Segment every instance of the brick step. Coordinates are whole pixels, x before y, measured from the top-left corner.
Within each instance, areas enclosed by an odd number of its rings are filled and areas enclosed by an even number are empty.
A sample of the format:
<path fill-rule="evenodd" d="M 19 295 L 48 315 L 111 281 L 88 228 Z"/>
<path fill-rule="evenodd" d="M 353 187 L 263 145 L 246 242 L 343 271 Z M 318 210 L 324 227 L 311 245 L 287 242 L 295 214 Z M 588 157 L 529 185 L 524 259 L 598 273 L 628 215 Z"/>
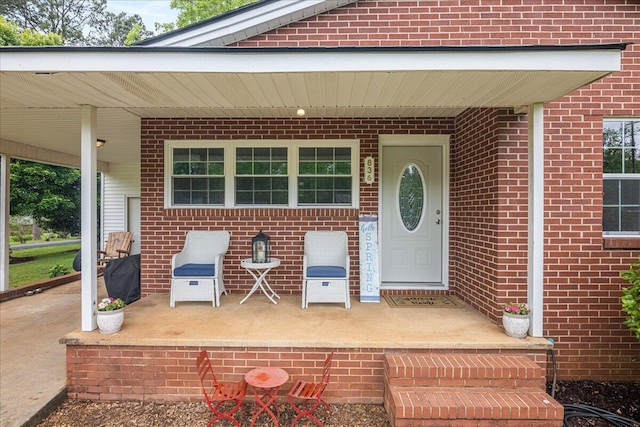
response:
<path fill-rule="evenodd" d="M 516 425 L 543 427 L 561 427 L 563 418 L 563 407 L 540 388 L 517 388 L 433 387 L 390 387 L 390 396 L 385 397 L 385 406 L 394 427 L 425 426 L 433 427 L 502 426 L 511 426 Z"/>
<path fill-rule="evenodd" d="M 545 380 L 542 368 L 526 356 L 512 355 L 452 354 L 387 354 L 384 360 L 384 372 L 387 386 L 404 387 L 533 387 L 545 388 Z"/>

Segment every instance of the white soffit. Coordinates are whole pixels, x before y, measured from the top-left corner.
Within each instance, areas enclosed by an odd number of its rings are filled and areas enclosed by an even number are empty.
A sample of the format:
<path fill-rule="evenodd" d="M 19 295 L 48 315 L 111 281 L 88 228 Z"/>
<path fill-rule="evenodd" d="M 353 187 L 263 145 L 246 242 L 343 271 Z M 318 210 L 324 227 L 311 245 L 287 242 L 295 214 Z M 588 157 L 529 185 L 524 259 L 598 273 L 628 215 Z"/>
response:
<path fill-rule="evenodd" d="M 283 49 L 267 50 L 146 48 L 0 48 L 0 140 L 79 156 L 80 109 L 82 105 L 98 106 L 98 138 L 107 139 L 107 144 L 98 150 L 98 160 L 105 162 L 137 162 L 140 155 L 140 117 L 293 118 L 298 107 L 305 107 L 308 117 L 453 117 L 470 107 L 513 107 L 551 101 L 620 69 L 620 57 L 625 45 L 604 45 L 591 48 L 543 49 L 511 48 L 481 49 Z"/>
<path fill-rule="evenodd" d="M 356 115 L 374 109 L 380 109 L 376 115 L 397 112 L 400 117 L 430 108 L 507 107 L 549 102 L 620 69 L 620 49 L 512 49 L 464 50 L 379 49 L 375 51 L 355 49 L 241 50 L 230 49 L 164 50 L 151 51 L 146 47 L 128 51 L 114 49 L 100 50 L 0 50 L 0 108 L 74 108 L 87 104 L 103 108 L 123 108 L 138 116 L 184 116 L 190 108 L 205 116 L 281 116 L 297 106 L 305 106 L 310 113 L 316 108 L 319 115 Z"/>
<path fill-rule="evenodd" d="M 287 0 L 283 1 L 261 1 L 211 19 L 143 41 L 138 45 L 155 47 L 162 46 L 183 47 L 206 46 L 213 47 L 226 46 L 287 25 L 357 1 L 358 0 L 312 0 L 296 1 Z"/>

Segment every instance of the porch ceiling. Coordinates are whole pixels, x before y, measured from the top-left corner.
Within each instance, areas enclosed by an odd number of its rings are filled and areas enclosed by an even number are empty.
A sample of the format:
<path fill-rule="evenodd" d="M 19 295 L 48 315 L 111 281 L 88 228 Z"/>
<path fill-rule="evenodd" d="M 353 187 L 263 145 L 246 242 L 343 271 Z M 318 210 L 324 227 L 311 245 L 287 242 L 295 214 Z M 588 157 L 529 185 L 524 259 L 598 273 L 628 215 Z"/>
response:
<path fill-rule="evenodd" d="M 80 152 L 80 105 L 98 106 L 98 137 L 109 142 L 97 152 L 99 160 L 109 162 L 136 161 L 139 157 L 139 117 L 261 117 L 294 118 L 297 107 L 305 107 L 308 117 L 453 117 L 469 107 L 512 107 L 549 102 L 620 69 L 620 53 L 624 44 L 586 47 L 518 48 L 376 49 L 290 49 L 260 50 L 136 48 L 130 49 L 0 49 L 0 139 L 79 156 Z"/>

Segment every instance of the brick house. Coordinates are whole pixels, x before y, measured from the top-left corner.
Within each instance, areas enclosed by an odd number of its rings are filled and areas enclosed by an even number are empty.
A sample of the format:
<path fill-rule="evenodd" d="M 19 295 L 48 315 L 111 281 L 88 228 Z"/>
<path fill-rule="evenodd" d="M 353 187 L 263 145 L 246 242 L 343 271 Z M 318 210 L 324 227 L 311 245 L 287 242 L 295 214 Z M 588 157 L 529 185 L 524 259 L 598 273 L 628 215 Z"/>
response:
<path fill-rule="evenodd" d="M 253 285 L 238 263 L 250 253 L 249 239 L 261 229 L 271 236 L 275 253 L 284 263 L 272 276 L 281 294 L 299 294 L 303 235 L 310 230 L 344 230 L 348 233 L 353 275 L 351 290 L 354 301 L 359 297 L 358 222 L 361 214 L 379 217 L 381 293 L 453 293 L 494 322 L 500 322 L 502 303 L 528 300 L 534 307 L 531 336 L 553 338 L 559 375 L 566 379 L 640 380 L 640 344 L 624 325 L 619 299 L 624 282 L 618 277 L 640 254 L 640 183 L 635 156 L 622 167 L 620 141 L 631 151 L 637 150 L 640 122 L 640 48 L 632 43 L 640 37 L 640 6 L 632 0 L 442 1 L 402 1 L 348 0 L 291 2 L 265 0 L 219 17 L 163 35 L 126 49 L 2 49 L 2 152 L 20 158 L 20 147 L 35 146 L 31 158 L 55 156 L 34 132 L 24 132 L 25 123 L 51 106 L 71 112 L 70 123 L 81 123 L 74 147 L 90 149 L 94 139 L 132 141 L 105 164 L 89 159 L 83 171 L 105 170 L 103 232 L 121 229 L 139 197 L 139 228 L 143 294 L 169 293 L 171 255 L 181 249 L 186 231 L 193 229 L 225 229 L 232 232 L 226 288 L 244 293 Z M 406 207 L 398 206 L 397 184 L 409 166 L 419 169 L 425 197 L 416 229 L 397 231 L 393 225 Z M 209 160 L 205 174 L 172 173 L 171 165 L 206 152 Z M 92 331 L 90 297 L 96 278 L 82 277 L 88 300 L 83 300 L 83 330 Z M 287 172 L 238 172 L 243 162 L 257 170 L 259 163 L 288 164 Z M 300 173 L 303 162 L 328 164 L 340 174 Z M 374 181 L 365 181 L 362 164 L 370 156 L 374 165 Z M 30 56 L 35 51 L 58 61 L 48 68 Z M 48 84 L 25 72 L 52 72 Z M 306 108 L 306 117 L 296 117 L 297 108 Z M 67 65 L 80 60 L 84 70 Z"/>

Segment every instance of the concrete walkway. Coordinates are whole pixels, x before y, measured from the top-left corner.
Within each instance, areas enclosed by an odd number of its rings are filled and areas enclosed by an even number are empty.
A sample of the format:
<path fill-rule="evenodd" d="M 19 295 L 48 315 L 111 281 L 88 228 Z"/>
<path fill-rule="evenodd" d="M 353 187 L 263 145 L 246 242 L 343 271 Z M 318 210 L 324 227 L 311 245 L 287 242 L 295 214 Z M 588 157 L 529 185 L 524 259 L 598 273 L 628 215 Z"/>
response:
<path fill-rule="evenodd" d="M 30 427 L 35 425 L 65 398 L 66 370 L 66 346 L 59 342 L 60 338 L 72 331 L 81 328 L 81 305 L 80 282 L 76 281 L 71 283 L 46 290 L 35 294 L 6 301 L 0 304 L 0 427 Z M 99 298 L 107 294 L 101 277 L 98 283 Z"/>

